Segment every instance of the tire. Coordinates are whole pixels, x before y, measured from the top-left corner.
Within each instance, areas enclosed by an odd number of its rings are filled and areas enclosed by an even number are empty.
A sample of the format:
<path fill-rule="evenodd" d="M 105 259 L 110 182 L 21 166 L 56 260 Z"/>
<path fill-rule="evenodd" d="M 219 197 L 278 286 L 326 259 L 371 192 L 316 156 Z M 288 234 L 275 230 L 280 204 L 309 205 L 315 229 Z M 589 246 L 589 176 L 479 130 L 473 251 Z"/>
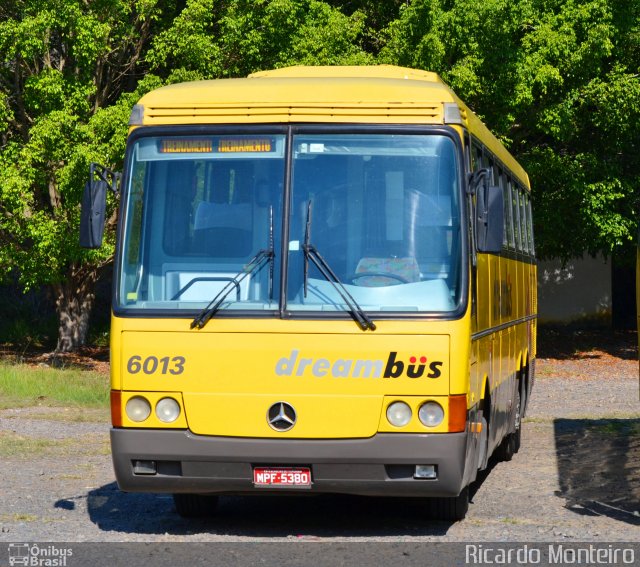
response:
<path fill-rule="evenodd" d="M 519 450 L 521 443 L 521 397 L 519 387 L 516 390 L 516 397 L 515 402 L 516 406 L 514 414 L 514 425 L 515 430 L 507 435 L 503 440 L 501 444 L 496 451 L 496 457 L 502 461 L 511 461 L 513 457 Z"/>
<path fill-rule="evenodd" d="M 516 452 L 516 444 L 515 433 L 511 433 L 506 436 L 503 440 L 499 447 L 496 449 L 495 454 L 497 460 L 506 462 L 511 461 L 513 457 Z"/>
<path fill-rule="evenodd" d="M 516 425 L 515 438 L 515 444 L 514 453 L 518 452 L 521 446 L 522 424 L 522 420 L 524 416 L 525 405 L 527 400 L 527 395 L 525 391 L 523 391 L 522 394 L 519 394 L 516 403 L 518 404 L 517 409 Z"/>
<path fill-rule="evenodd" d="M 213 515 L 217 506 L 218 500 L 218 496 L 197 494 L 185 494 L 179 493 L 173 495 L 174 502 L 177 513 L 184 518 L 200 518 Z"/>
<path fill-rule="evenodd" d="M 482 429 L 479 440 L 480 448 L 479 446 L 478 465 L 478 470 L 482 471 L 486 469 L 488 465 L 490 455 L 488 453 L 488 441 L 489 437 L 488 432 L 488 424 L 486 419 L 482 415 L 481 418 Z"/>
<path fill-rule="evenodd" d="M 430 509 L 431 515 L 434 519 L 444 521 L 458 521 L 464 519 L 469 507 L 469 488 L 467 485 L 457 497 L 437 497 L 429 499 Z"/>

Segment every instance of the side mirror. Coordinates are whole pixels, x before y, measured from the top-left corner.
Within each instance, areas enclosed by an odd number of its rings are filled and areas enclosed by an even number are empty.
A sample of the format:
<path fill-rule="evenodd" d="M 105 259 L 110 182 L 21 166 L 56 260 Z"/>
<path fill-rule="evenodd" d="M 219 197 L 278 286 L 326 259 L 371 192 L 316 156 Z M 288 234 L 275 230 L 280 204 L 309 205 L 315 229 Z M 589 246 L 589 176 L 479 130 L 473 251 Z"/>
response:
<path fill-rule="evenodd" d="M 476 196 L 476 222 L 477 248 L 478 252 L 489 253 L 499 253 L 502 249 L 503 244 L 504 222 L 504 201 L 501 187 L 494 186 L 482 185 L 478 190 Z"/>
<path fill-rule="evenodd" d="M 120 174 L 112 171 L 97 164 L 92 163 L 90 167 L 90 176 L 85 185 L 81 206 L 80 231 L 80 247 L 94 249 L 102 246 L 106 211 L 106 195 L 108 189 L 116 192 Z"/>

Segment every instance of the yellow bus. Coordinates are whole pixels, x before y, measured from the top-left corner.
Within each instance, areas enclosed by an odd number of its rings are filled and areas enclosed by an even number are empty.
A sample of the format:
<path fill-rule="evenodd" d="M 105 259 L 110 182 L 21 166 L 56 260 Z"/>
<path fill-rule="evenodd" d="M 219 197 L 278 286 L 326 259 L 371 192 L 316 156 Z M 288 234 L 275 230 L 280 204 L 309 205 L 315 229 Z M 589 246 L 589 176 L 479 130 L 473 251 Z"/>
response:
<path fill-rule="evenodd" d="M 468 509 L 470 485 L 494 453 L 508 461 L 519 448 L 522 420 L 533 382 L 536 322 L 536 272 L 528 176 L 512 156 L 436 74 L 391 66 L 364 67 L 295 67 L 257 73 L 246 78 L 195 82 L 167 86 L 146 94 L 132 110 L 122 182 L 111 333 L 112 454 L 117 481 L 123 491 L 173 492 L 176 509 L 183 517 L 209 514 L 221 493 L 342 493 L 378 496 L 426 497 L 432 514 L 449 521 L 463 518 Z M 100 246 L 105 180 L 88 183 L 80 240 L 88 247 Z"/>

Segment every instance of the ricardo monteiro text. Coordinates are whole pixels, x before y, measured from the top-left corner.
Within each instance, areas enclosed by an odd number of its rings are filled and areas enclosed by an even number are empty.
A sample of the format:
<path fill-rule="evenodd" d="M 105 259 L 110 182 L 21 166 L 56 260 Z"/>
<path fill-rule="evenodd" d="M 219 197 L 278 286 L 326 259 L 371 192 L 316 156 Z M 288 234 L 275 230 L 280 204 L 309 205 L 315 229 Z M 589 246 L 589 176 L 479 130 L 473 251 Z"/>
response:
<path fill-rule="evenodd" d="M 622 565 L 635 563 L 635 549 L 612 545 L 567 546 L 560 544 L 550 544 L 546 546 L 527 545 L 508 547 L 501 547 L 497 545 L 467 544 L 465 550 L 465 560 L 466 564 L 487 565 L 532 565 L 541 564 L 544 558 L 545 564 L 554 565 Z"/>

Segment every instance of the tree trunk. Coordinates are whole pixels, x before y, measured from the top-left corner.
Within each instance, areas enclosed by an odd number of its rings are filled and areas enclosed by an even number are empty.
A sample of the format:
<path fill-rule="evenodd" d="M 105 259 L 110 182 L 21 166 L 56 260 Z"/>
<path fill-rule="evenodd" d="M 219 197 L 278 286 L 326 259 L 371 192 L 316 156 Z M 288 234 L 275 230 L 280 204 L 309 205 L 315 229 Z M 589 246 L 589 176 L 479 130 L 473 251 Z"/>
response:
<path fill-rule="evenodd" d="M 58 339 L 56 352 L 70 352 L 86 345 L 89 327 L 89 320 L 95 297 L 95 286 L 97 278 L 97 270 L 86 271 L 82 270 L 76 271 L 72 269 L 67 280 L 53 286 L 56 297 L 56 309 L 58 317 Z"/>

